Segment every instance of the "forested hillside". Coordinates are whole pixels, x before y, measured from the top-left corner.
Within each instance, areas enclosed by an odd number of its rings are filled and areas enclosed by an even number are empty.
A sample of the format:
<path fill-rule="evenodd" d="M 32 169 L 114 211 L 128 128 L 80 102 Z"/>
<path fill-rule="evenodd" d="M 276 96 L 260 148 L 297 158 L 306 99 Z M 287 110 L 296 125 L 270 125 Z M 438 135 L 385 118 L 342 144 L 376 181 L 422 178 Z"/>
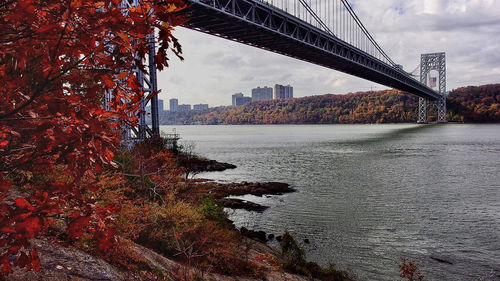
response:
<path fill-rule="evenodd" d="M 453 121 L 485 123 L 496 123 L 500 122 L 500 84 L 490 84 L 492 85 L 474 86 L 459 88 L 451 92 L 448 98 L 448 118 Z"/>
<path fill-rule="evenodd" d="M 384 91 L 351 93 L 344 95 L 335 95 L 331 94 L 318 96 L 313 96 L 288 100 L 276 100 L 253 102 L 240 107 L 224 107 L 212 108 L 206 112 L 177 113 L 169 115 L 169 122 L 179 124 L 334 124 L 339 123 L 343 124 L 364 123 L 398 123 L 413 122 L 417 121 L 418 98 L 411 95 L 402 93 L 396 90 L 382 90 Z M 479 122 L 483 123 L 500 122 L 500 84 L 473 86 L 455 89 L 448 95 L 448 120 L 455 122 Z M 429 115 L 429 120 L 435 120 L 435 107 L 432 105 Z"/>

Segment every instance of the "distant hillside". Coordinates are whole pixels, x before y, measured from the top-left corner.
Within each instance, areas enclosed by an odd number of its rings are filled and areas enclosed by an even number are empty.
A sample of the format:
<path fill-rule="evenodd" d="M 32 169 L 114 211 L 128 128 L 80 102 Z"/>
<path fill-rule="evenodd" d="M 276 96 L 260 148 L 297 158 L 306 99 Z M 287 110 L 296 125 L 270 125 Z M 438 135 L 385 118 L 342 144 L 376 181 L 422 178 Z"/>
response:
<path fill-rule="evenodd" d="M 448 98 L 448 116 L 449 120 L 470 123 L 496 123 L 500 122 L 500 84 L 490 84 L 492 85 L 474 86 L 470 86 L 456 89 L 451 92 Z"/>
<path fill-rule="evenodd" d="M 175 113 L 168 116 L 169 123 L 184 124 L 343 124 L 366 123 L 407 123 L 417 121 L 418 98 L 408 94 L 404 94 L 396 90 L 382 90 L 384 91 L 351 93 L 344 95 L 326 95 L 298 98 L 291 100 L 276 100 L 253 102 L 240 107 L 223 107 L 213 108 L 206 112 Z M 456 122 L 470 122 L 487 123 L 500 122 L 500 84 L 464 87 L 453 90 L 448 97 L 448 120 Z M 429 113 L 429 118 L 435 121 L 435 111 L 433 106 Z"/>

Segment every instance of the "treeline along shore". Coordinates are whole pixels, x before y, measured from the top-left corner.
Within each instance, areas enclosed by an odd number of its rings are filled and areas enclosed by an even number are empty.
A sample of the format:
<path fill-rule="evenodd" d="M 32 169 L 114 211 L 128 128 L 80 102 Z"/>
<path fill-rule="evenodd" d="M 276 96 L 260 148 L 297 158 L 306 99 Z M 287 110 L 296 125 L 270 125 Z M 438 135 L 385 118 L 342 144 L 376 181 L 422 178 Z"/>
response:
<path fill-rule="evenodd" d="M 232 106 L 211 108 L 205 111 L 177 112 L 168 114 L 162 122 L 164 125 L 171 124 L 200 125 L 232 125 L 255 124 L 348 124 L 393 123 L 412 123 L 417 120 L 418 108 L 418 97 L 392 89 L 388 90 L 351 93 L 347 94 L 331 94 L 314 96 L 285 100 L 275 100 L 252 102 L 239 107 Z M 461 87 L 451 91 L 447 98 L 448 112 L 447 110 L 448 121 L 466 123 L 500 123 L 500 84 L 491 84 L 489 85 Z M 431 107 L 428 120 L 435 120 L 435 107 Z"/>

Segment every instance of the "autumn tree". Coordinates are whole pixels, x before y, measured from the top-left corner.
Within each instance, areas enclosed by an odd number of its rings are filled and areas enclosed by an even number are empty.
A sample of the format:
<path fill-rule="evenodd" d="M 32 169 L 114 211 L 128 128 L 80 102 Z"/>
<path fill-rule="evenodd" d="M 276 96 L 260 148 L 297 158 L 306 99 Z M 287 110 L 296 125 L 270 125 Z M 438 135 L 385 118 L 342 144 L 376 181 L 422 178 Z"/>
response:
<path fill-rule="evenodd" d="M 217 107 L 205 112 L 178 112 L 170 114 L 169 119 L 186 124 L 300 124 L 375 123 L 413 123 L 417 118 L 418 100 L 415 96 L 395 90 L 383 90 L 376 92 L 367 92 L 351 93 L 344 95 L 328 95 L 312 96 L 287 100 L 271 100 L 248 103 L 240 107 Z M 448 109 L 447 116 L 449 121 L 454 122 L 500 123 L 500 83 L 491 85 L 475 86 L 460 88 L 451 91 L 447 98 L 447 105 Z M 436 115 L 436 106 L 429 106 L 429 116 Z"/>
<path fill-rule="evenodd" d="M 120 141 L 120 126 L 135 123 L 140 101 L 145 95 L 133 73 L 133 69 L 147 70 L 144 63 L 151 42 L 155 42 L 158 47 L 154 62 L 160 70 L 168 65 L 167 50 L 180 57 L 181 49 L 172 32 L 174 26 L 181 24 L 184 19 L 177 13 L 185 6 L 181 0 L 162 1 L 142 0 L 139 7 L 123 8 L 120 0 L 87 1 L 77 0 L 3 0 L 0 5 L 0 124 L 0 278 L 12 272 L 12 265 L 39 270 L 39 262 L 36 250 L 30 246 L 29 239 L 44 234 L 54 219 L 67 220 L 69 239 L 78 238 L 84 230 L 91 230 L 100 248 L 105 249 L 112 244 L 113 231 L 105 226 L 105 217 L 116 207 L 110 206 L 98 210 L 92 199 L 86 196 L 87 191 L 97 189 L 95 175 L 108 165 L 113 165 L 114 152 Z M 112 110 L 104 111 L 103 102 L 105 93 L 111 93 L 113 98 L 107 106 Z"/>

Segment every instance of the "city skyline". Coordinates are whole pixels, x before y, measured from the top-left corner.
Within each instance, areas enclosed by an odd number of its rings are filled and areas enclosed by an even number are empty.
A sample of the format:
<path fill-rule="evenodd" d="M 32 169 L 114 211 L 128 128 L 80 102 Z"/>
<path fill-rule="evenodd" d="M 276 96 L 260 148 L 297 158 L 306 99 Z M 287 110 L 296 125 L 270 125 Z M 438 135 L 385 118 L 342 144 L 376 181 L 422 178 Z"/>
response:
<path fill-rule="evenodd" d="M 421 53 L 447 52 L 448 89 L 453 89 L 461 86 L 485 84 L 499 82 L 500 72 L 500 55 L 497 51 L 500 47 L 500 19 L 497 14 L 500 9 L 500 1 L 479 0 L 475 1 L 401 0 L 387 0 L 382 2 L 364 1 L 352 1 L 355 11 L 380 45 L 396 63 L 402 64 L 405 70 L 411 72 L 418 66 Z M 210 103 L 211 106 L 230 105 L 232 101 L 227 97 L 238 92 L 250 95 L 250 90 L 257 85 L 294 84 L 294 96 L 299 97 L 331 93 L 340 94 L 351 92 L 386 89 L 386 87 L 364 80 L 291 58 L 183 28 L 176 28 L 174 34 L 182 44 L 185 61 L 181 62 L 171 54 L 169 68 L 159 73 L 160 98 L 167 100 L 173 97 L 181 98 L 187 103 Z"/>
<path fill-rule="evenodd" d="M 210 109 L 209 104 L 204 104 L 200 103 L 191 105 L 192 104 L 179 104 L 178 99 L 176 98 L 172 98 L 168 100 L 169 104 L 169 105 L 168 109 L 164 107 L 165 100 L 162 99 L 158 99 L 158 108 L 159 114 L 161 114 L 167 112 L 184 112 L 192 110 L 196 111 L 200 111 Z M 146 113 L 151 113 L 151 107 L 149 104 L 146 108 Z"/>
<path fill-rule="evenodd" d="M 236 93 L 231 95 L 231 106 L 240 106 L 246 103 L 254 101 L 259 101 L 277 99 L 290 99 L 294 98 L 293 93 L 293 88 L 290 84 L 286 85 L 275 84 L 274 87 L 262 86 L 257 86 L 251 89 L 251 96 L 245 96 L 242 92 Z M 192 110 L 199 111 L 206 110 L 211 107 L 207 104 L 201 103 L 195 104 L 194 103 L 191 110 L 191 104 L 179 104 L 179 100 L 176 96 L 169 99 L 169 106 L 168 110 L 163 108 L 164 100 L 159 98 L 159 104 L 160 112 L 165 111 L 169 111 L 174 112 L 179 111 L 184 112 Z M 145 111 L 150 112 L 149 108 Z M 217 105 L 212 107 L 217 107 Z M 150 106 L 146 107 L 150 108 Z"/>

